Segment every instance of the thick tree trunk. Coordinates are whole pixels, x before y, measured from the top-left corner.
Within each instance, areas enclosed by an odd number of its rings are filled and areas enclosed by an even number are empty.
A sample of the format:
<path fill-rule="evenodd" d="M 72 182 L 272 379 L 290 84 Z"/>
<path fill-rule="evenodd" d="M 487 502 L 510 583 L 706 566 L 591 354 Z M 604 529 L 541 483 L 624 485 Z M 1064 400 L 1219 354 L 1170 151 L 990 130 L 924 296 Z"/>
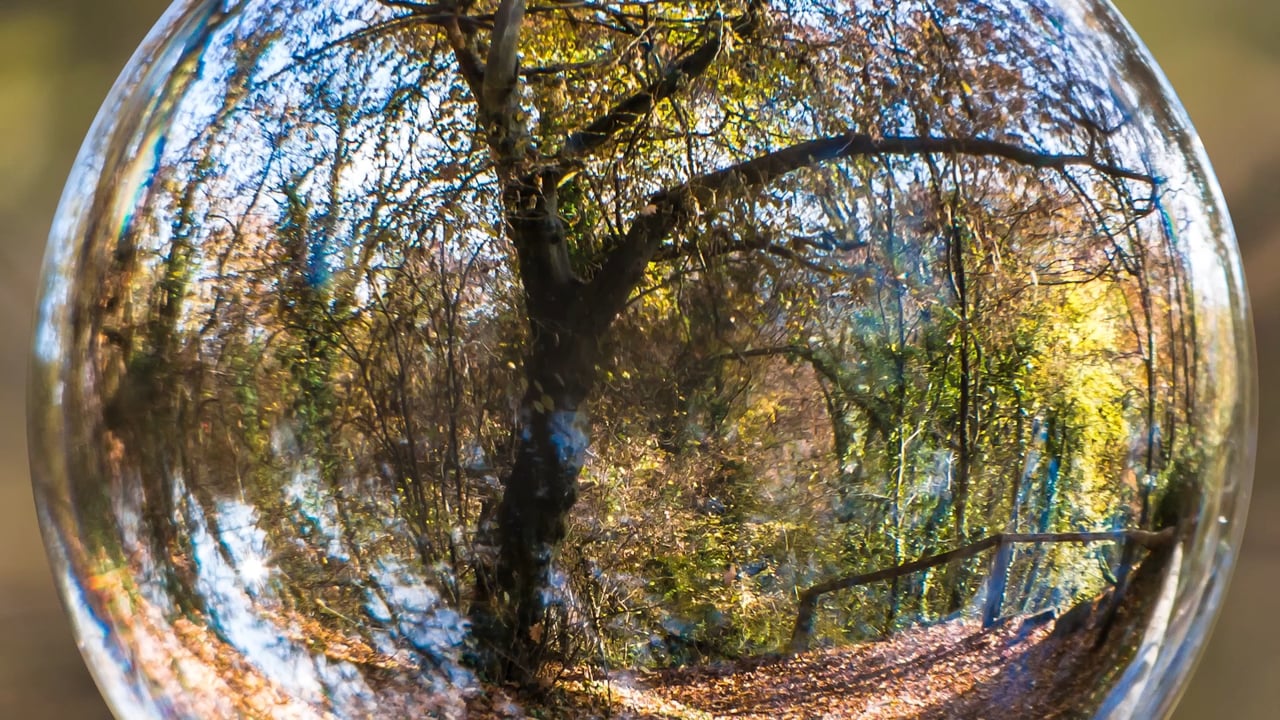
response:
<path fill-rule="evenodd" d="M 557 214 L 556 179 L 529 175 L 510 183 L 505 201 L 507 219 L 518 253 L 531 331 L 525 365 L 528 386 L 520 403 L 512 440 L 514 461 L 503 481 L 503 496 L 481 530 L 482 560 L 478 563 L 476 595 L 472 613 L 474 632 L 481 645 L 480 667 L 494 678 L 527 684 L 548 657 L 540 628 L 555 592 L 552 586 L 552 564 L 557 547 L 565 535 L 567 518 L 577 498 L 578 479 L 589 440 L 586 402 L 595 381 L 600 335 L 610 324 L 608 320 L 593 326 L 583 322 L 582 284 L 572 272 L 564 230 Z"/>
<path fill-rule="evenodd" d="M 515 462 L 504 482 L 504 493 L 490 531 L 495 551 L 491 567 L 481 569 L 474 618 L 479 639 L 488 646 L 484 650 L 486 669 L 495 676 L 520 682 L 529 680 L 546 658 L 538 629 L 544 618 L 548 601 L 553 593 L 551 571 L 556 548 L 565 535 L 567 516 L 576 501 L 578 478 L 587 444 L 587 426 L 580 399 L 562 395 L 553 399 L 554 407 L 546 407 L 545 396 L 533 390 L 525 397 L 520 411 Z"/>
<path fill-rule="evenodd" d="M 553 597 L 552 564 L 556 549 L 565 534 L 568 515 L 577 499 L 578 480 L 589 438 L 585 402 L 594 378 L 594 366 L 582 364 L 589 352 L 584 352 L 581 337 L 568 337 L 550 342 L 535 342 L 534 356 L 529 361 L 529 386 L 522 399 L 513 438 L 514 462 L 504 481 L 504 493 L 485 532 L 492 553 L 479 570 L 476 603 L 473 613 L 477 635 L 484 646 L 484 668 L 495 676 L 520 682 L 529 680 L 546 658 L 538 627 L 544 620 L 548 600 Z"/>

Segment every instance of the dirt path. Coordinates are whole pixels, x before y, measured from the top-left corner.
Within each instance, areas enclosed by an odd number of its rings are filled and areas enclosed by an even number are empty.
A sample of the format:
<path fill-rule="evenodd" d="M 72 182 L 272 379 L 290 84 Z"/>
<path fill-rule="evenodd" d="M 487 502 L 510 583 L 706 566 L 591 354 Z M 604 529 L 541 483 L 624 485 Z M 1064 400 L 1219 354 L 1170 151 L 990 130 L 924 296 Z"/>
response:
<path fill-rule="evenodd" d="M 685 719 L 738 718 L 754 720 L 803 720 L 855 718 L 920 718 L 956 705 L 956 700 L 991 684 L 1027 651 L 1048 636 L 1048 626 L 1020 634 L 1017 622 L 985 632 L 977 624 L 956 622 L 908 631 L 890 642 L 875 642 L 838 650 L 815 651 L 790 658 L 776 658 L 732 665 L 692 668 L 616 678 L 609 688 L 616 698 L 614 716 L 622 718 L 676 718 Z"/>
<path fill-rule="evenodd" d="M 891 640 L 782 657 L 646 673 L 615 674 L 607 682 L 578 680 L 567 683 L 569 703 L 539 717 L 614 718 L 629 720 L 874 720 L 1022 720 L 1028 719 L 1065 720 L 1091 716 L 1113 678 L 1117 657 L 1133 639 L 1123 632 L 1096 649 L 1097 628 L 1094 621 L 1074 632 L 1053 634 L 1053 623 L 1036 624 L 1013 620 L 987 631 L 975 622 L 952 622 L 906 631 Z"/>

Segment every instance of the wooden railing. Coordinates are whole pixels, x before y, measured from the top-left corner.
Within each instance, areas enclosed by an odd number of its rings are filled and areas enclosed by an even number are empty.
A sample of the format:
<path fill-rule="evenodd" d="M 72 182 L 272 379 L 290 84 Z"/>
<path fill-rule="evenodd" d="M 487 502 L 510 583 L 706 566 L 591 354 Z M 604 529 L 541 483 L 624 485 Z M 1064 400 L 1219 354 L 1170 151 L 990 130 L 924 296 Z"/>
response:
<path fill-rule="evenodd" d="M 1090 543 L 1110 541 L 1127 541 L 1149 549 L 1166 546 L 1173 542 L 1176 529 L 1171 527 L 1160 531 L 1126 530 L 1098 532 L 1050 533 L 1001 533 L 992 535 L 960 548 L 873 572 L 831 579 L 812 586 L 800 593 L 796 620 L 790 645 L 790 652 L 797 653 L 806 650 L 810 643 L 818 600 L 825 594 L 879 581 L 893 580 L 902 576 L 971 557 L 995 547 L 988 584 L 983 616 L 985 626 L 992 626 L 1000 617 L 1014 544 L 1071 543 Z"/>

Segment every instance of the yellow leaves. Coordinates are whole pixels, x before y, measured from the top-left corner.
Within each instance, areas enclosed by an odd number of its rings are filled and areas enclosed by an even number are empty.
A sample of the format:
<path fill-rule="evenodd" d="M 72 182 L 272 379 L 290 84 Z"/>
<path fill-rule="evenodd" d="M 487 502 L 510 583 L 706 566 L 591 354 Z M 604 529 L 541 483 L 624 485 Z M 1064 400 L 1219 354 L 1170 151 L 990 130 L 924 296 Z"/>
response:
<path fill-rule="evenodd" d="M 739 432 L 746 438 L 760 437 L 767 433 L 771 427 L 777 424 L 781 415 L 785 414 L 789 409 L 784 403 L 783 398 L 770 395 L 765 395 L 756 399 L 750 408 L 742 416 L 737 424 Z"/>
<path fill-rule="evenodd" d="M 563 187 L 567 183 L 573 179 L 581 170 L 576 168 L 568 171 L 561 177 L 557 183 L 557 188 Z"/>

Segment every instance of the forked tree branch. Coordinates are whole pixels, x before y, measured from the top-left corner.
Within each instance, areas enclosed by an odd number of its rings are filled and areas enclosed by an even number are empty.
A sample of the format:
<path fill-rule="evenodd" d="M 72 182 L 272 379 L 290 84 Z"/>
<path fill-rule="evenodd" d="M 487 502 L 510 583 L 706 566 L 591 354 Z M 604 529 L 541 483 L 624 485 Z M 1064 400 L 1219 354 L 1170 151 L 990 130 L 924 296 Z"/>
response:
<path fill-rule="evenodd" d="M 800 169 L 852 157 L 944 155 L 995 158 L 1033 168 L 1065 172 L 1073 167 L 1088 168 L 1108 177 L 1148 184 L 1154 195 L 1159 184 L 1155 176 L 1104 162 L 1089 154 L 1050 153 L 1006 142 L 982 138 L 969 138 L 894 136 L 878 137 L 850 131 L 842 134 L 801 142 L 695 178 L 655 194 L 640 212 L 624 237 L 608 252 L 588 287 L 585 323 L 599 332 L 626 304 L 627 298 L 664 242 L 676 230 L 689 223 L 701 208 L 710 207 L 727 194 L 742 197 Z"/>
<path fill-rule="evenodd" d="M 831 275 L 841 271 L 822 265 L 807 257 L 797 247 L 845 250 L 861 246 L 853 245 L 824 244 L 820 235 L 816 241 L 813 237 L 795 236 L 779 239 L 763 235 L 755 237 L 735 238 L 724 228 L 718 232 L 707 234 L 716 236 L 712 242 L 689 240 L 680 243 L 662 246 L 655 254 L 651 261 L 656 263 L 669 262 L 690 258 L 696 258 L 703 261 L 738 253 L 762 252 L 805 267 L 816 273 Z"/>
<path fill-rule="evenodd" d="M 711 23 L 707 31 L 708 39 L 681 59 L 670 64 L 656 81 L 643 89 L 625 98 L 603 115 L 567 138 L 560 153 L 561 163 L 571 162 L 591 154 L 609 142 L 621 132 L 647 116 L 659 103 L 675 94 L 691 80 L 704 74 L 718 55 L 725 49 L 729 33 L 740 36 L 751 36 L 759 25 L 758 3 L 753 2 L 749 9 L 726 28 L 723 22 L 718 20 Z"/>
<path fill-rule="evenodd" d="M 471 35 L 480 27 L 478 18 L 463 15 L 463 2 L 422 3 L 409 0 L 376 0 L 382 5 L 389 8 L 409 11 L 358 31 L 331 43 L 320 50 L 325 51 L 337 45 L 368 39 L 382 34 L 418 24 L 432 25 L 440 28 L 455 56 L 460 73 L 479 104 L 484 83 L 484 69 L 479 59 L 470 48 Z"/>

